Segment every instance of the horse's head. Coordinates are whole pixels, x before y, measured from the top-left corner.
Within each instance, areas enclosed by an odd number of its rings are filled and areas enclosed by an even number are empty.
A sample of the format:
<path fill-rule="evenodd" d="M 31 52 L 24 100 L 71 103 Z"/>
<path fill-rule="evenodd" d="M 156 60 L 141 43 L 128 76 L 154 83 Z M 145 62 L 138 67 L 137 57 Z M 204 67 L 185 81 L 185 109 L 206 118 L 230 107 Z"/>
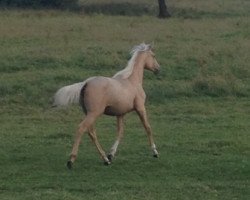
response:
<path fill-rule="evenodd" d="M 150 47 L 148 51 L 144 52 L 146 53 L 145 64 L 145 69 L 149 70 L 155 73 L 156 75 L 160 70 L 160 66 L 157 61 L 155 57 L 155 55 L 152 50 L 152 47 Z"/>

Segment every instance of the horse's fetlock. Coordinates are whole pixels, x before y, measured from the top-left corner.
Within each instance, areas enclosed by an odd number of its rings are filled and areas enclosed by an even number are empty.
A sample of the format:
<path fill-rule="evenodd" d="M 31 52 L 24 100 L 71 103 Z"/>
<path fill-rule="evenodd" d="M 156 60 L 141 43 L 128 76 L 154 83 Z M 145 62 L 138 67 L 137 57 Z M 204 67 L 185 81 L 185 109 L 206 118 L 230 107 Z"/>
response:
<path fill-rule="evenodd" d="M 70 157 L 71 161 L 74 161 L 76 159 L 77 155 L 73 154 L 72 153 Z"/>

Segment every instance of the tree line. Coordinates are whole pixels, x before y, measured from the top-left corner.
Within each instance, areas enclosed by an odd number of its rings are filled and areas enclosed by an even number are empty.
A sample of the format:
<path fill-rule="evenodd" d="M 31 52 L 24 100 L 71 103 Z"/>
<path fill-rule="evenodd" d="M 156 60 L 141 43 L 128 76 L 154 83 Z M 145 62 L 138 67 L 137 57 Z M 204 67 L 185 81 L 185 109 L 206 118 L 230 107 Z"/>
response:
<path fill-rule="evenodd" d="M 36 8 L 42 7 L 51 8 L 65 8 L 69 7 L 78 3 L 78 0 L 0 0 L 0 4 L 2 7 L 4 6 L 27 8 L 27 7 Z"/>
<path fill-rule="evenodd" d="M 74 7 L 78 4 L 78 0 L 0 0 L 0 5 L 2 6 L 21 7 L 23 8 L 28 7 L 37 8 L 41 7 L 52 8 L 70 8 Z M 159 13 L 158 17 L 161 18 L 166 18 L 171 16 L 167 8 L 166 1 L 164 0 L 158 0 L 159 9 Z"/>

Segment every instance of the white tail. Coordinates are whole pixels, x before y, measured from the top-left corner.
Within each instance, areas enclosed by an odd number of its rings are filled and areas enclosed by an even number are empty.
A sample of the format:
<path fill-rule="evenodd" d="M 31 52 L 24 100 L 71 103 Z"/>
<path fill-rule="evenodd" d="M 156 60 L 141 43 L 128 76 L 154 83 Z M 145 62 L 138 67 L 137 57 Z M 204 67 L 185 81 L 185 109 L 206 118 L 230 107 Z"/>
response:
<path fill-rule="evenodd" d="M 79 102 L 80 96 L 80 92 L 82 88 L 89 80 L 95 78 L 93 77 L 90 78 L 82 82 L 73 84 L 71 85 L 65 86 L 61 88 L 55 93 L 54 98 L 53 107 L 62 106 L 66 106 L 72 104 L 78 104 Z"/>

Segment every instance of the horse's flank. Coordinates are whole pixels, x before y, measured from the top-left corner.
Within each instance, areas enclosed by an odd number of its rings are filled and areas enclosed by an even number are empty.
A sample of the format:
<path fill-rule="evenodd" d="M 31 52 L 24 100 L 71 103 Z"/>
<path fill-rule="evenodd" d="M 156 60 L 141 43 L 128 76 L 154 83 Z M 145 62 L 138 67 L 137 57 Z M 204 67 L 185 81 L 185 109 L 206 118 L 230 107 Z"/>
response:
<path fill-rule="evenodd" d="M 134 100 L 136 96 L 137 92 L 136 88 L 126 79 L 120 79 L 122 80 L 112 78 L 102 77 L 95 77 L 94 79 L 90 80 L 86 83 L 86 87 L 84 88 L 84 92 L 85 93 L 81 92 L 81 101 L 83 107 L 84 105 L 84 110 L 88 112 L 93 112 L 99 115 L 103 113 L 109 115 L 115 116 L 119 116 L 124 114 L 133 110 L 134 105 Z"/>

